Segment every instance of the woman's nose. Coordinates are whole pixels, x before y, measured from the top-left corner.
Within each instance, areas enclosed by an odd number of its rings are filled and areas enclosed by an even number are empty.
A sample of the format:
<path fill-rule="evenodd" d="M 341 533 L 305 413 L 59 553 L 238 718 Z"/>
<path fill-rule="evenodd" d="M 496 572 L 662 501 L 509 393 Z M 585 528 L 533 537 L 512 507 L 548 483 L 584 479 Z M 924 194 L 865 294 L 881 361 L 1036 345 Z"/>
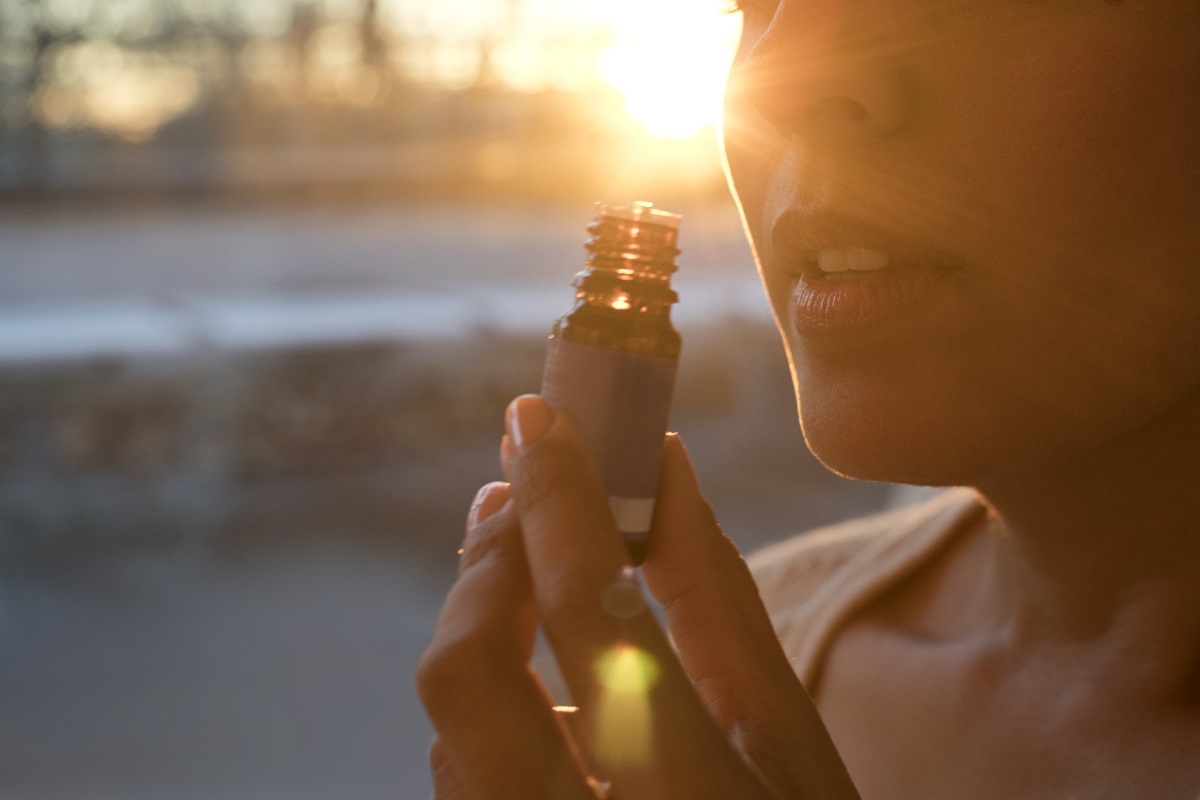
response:
<path fill-rule="evenodd" d="M 904 129 L 912 110 L 911 90 L 903 75 L 900 59 L 903 43 L 896 40 L 896 26 L 878 19 L 888 12 L 864 0 L 782 0 L 771 23 L 749 49 L 734 72 L 732 88 L 762 118 L 784 135 L 836 141 L 860 137 L 888 137 Z"/>

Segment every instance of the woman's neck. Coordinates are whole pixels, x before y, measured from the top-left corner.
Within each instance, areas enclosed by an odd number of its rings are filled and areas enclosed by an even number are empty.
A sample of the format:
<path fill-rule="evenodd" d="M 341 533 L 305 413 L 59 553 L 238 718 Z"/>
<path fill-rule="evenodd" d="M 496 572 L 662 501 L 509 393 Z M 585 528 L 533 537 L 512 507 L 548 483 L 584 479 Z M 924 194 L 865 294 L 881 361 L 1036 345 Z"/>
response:
<path fill-rule="evenodd" d="M 1014 651 L 1075 650 L 1098 670 L 1111 670 L 1113 679 L 1140 682 L 1142 690 L 1157 696 L 1186 694 L 1196 700 L 1200 689 L 1200 447 L 1181 447 L 1182 442 L 1200 442 L 1200 414 L 1184 419 L 1163 420 L 1095 456 L 1042 471 L 1038 478 L 980 488 L 996 513 L 997 524 L 992 529 L 989 606 Z"/>

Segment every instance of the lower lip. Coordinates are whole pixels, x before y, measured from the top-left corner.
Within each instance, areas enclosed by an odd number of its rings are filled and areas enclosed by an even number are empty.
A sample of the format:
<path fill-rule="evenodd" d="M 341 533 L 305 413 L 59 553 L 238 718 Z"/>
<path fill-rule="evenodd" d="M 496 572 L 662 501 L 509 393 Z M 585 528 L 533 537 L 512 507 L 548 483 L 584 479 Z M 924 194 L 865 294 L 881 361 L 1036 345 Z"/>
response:
<path fill-rule="evenodd" d="M 848 282 L 828 281 L 807 273 L 800 276 L 795 288 L 793 311 L 793 323 L 800 334 L 807 336 L 817 336 L 872 328 L 894 321 L 909 320 L 935 299 L 944 271 L 929 267 L 898 265 L 869 273 Z"/>

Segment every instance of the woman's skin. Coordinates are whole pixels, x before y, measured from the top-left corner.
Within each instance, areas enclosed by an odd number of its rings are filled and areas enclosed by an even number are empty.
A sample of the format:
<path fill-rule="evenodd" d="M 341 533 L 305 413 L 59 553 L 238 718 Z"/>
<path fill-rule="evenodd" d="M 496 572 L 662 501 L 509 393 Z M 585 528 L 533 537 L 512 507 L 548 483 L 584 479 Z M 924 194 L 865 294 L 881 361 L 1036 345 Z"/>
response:
<path fill-rule="evenodd" d="M 997 513 L 990 526 L 859 619 L 834 647 L 817 702 L 863 797 L 1187 797 L 1200 793 L 1200 463 L 1200 183 L 1200 5 L 1185 0 L 1000 2 L 785 2 L 777 8 L 750 7 L 728 107 L 726 142 L 729 167 L 794 370 L 800 413 L 809 446 L 830 468 L 861 479 L 976 486 Z M 796 326 L 796 262 L 787 242 L 811 238 L 820 247 L 890 247 L 928 256 L 934 289 L 912 306 L 870 324 L 818 331 Z"/>
<path fill-rule="evenodd" d="M 593 798 L 588 774 L 609 780 L 613 798 L 856 798 L 876 799 L 1193 798 L 1200 794 L 1200 428 L 1200 8 L 1193 0 L 762 0 L 746 0 L 744 36 L 729 86 L 725 140 L 729 171 L 791 361 L 805 436 L 829 467 L 855 478 L 976 487 L 995 512 L 938 560 L 862 612 L 837 640 L 815 689 L 817 716 L 773 635 L 746 569 L 712 520 L 677 438 L 669 439 L 645 584 L 664 605 L 677 659 L 648 612 L 615 618 L 598 599 L 620 578 L 624 558 L 595 469 L 566 419 L 532 396 L 510 405 L 500 459 L 509 484 L 486 487 L 470 516 L 462 569 L 418 673 L 418 686 L 439 735 L 432 755 L 437 798 Z M 651 654 L 659 669 L 649 697 L 655 737 L 644 759 L 602 752 L 596 730 L 603 692 L 595 664 L 622 642 Z M 855 246 L 888 253 L 894 265 L 831 292 L 809 253 Z M 554 713 L 527 664 L 538 623 L 543 625 L 580 712 Z"/>

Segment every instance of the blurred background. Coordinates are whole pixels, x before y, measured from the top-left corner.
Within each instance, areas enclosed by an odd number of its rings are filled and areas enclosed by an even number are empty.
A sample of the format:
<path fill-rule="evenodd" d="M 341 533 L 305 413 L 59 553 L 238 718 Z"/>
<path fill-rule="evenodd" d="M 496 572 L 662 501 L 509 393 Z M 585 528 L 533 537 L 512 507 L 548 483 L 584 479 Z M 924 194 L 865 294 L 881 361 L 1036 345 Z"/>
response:
<path fill-rule="evenodd" d="M 681 431 L 726 532 L 745 549 L 889 503 L 888 487 L 837 480 L 808 457 L 797 428 L 786 366 L 721 171 L 714 124 L 738 22 L 717 0 L 255 0 L 0 0 L 0 793 L 6 798 L 424 798 L 431 789 L 424 762 L 431 733 L 411 689 L 411 672 L 453 574 L 464 514 L 476 487 L 499 476 L 495 456 L 505 402 L 538 386 L 548 325 L 568 304 L 594 202 L 644 199 L 683 214 L 676 322 L 686 339 L 672 426 Z"/>

